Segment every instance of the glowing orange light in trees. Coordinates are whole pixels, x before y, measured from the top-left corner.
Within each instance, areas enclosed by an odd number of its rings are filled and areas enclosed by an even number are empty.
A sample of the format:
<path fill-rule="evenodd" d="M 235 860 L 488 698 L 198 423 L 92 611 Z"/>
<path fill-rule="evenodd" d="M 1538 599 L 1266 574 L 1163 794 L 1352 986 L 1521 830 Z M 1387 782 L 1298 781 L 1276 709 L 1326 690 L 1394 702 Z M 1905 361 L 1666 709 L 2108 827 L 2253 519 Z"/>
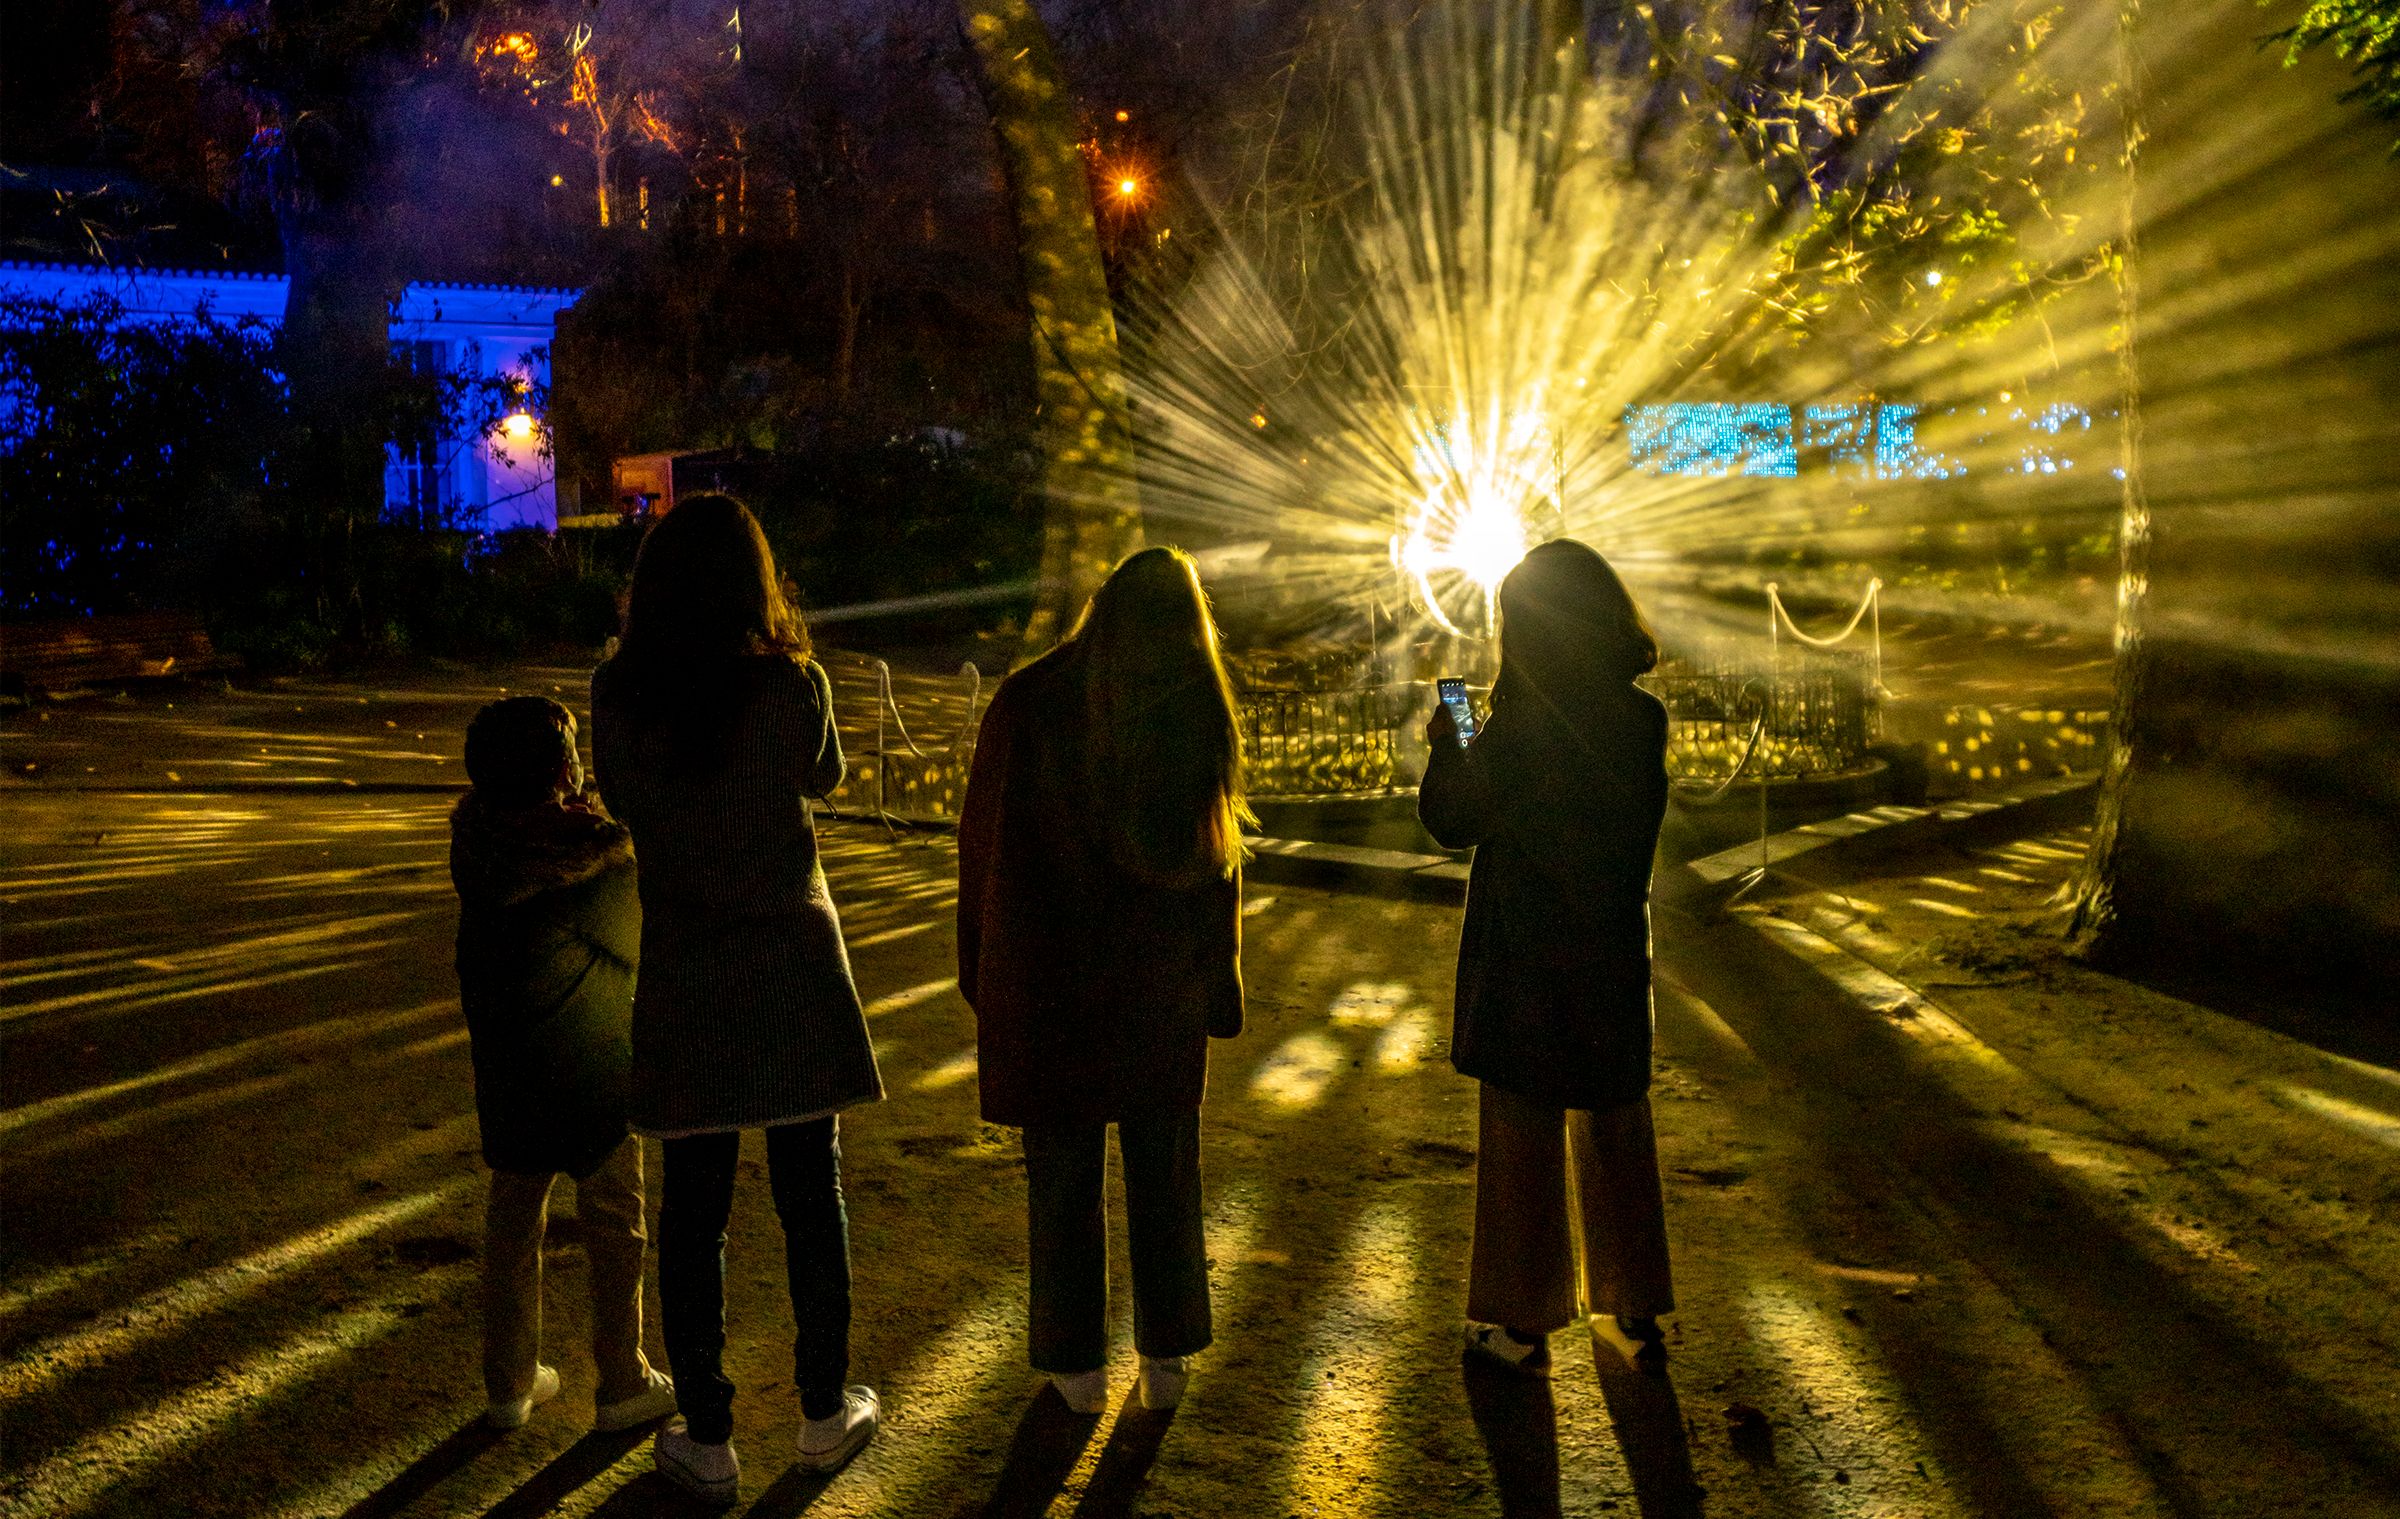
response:
<path fill-rule="evenodd" d="M 1131 177 L 1125 177 L 1118 180 L 1116 190 L 1120 198 L 1130 199 L 1138 195 L 1140 188 L 1139 180 Z"/>
<path fill-rule="evenodd" d="M 1120 123 L 1125 123 L 1130 121 L 1130 111 L 1120 109 L 1114 113 L 1114 119 Z"/>
<path fill-rule="evenodd" d="M 528 413 L 520 411 L 506 416 L 501 423 L 501 431 L 510 442 L 521 444 L 531 439 L 536 431 L 535 419 Z"/>

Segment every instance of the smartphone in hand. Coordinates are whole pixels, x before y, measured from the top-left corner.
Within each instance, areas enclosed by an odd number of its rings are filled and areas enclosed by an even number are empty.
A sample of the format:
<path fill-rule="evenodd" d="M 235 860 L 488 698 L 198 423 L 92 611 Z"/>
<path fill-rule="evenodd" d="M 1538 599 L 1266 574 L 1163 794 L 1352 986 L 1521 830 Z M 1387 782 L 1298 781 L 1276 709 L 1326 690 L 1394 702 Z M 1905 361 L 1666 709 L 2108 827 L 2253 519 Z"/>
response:
<path fill-rule="evenodd" d="M 1477 722 L 1464 678 L 1443 678 L 1437 681 L 1437 692 L 1440 700 L 1448 710 L 1459 745 L 1463 749 L 1469 745 L 1477 732 Z"/>

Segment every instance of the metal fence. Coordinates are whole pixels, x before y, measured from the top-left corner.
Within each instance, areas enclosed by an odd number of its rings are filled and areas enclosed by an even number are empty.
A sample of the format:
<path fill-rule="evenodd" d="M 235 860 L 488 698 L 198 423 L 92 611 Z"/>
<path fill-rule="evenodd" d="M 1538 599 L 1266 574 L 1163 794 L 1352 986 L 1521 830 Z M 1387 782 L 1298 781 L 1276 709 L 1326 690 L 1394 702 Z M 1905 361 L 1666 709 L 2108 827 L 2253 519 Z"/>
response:
<path fill-rule="evenodd" d="M 1722 783 L 1740 762 L 1763 709 L 1766 722 L 1744 778 L 1790 779 L 1843 772 L 1860 766 L 1880 733 L 1874 686 L 1867 660 L 1850 654 L 1815 652 L 1785 655 L 1774 669 L 1730 663 L 1665 666 L 1641 682 L 1665 702 L 1671 715 L 1667 767 L 1672 781 L 1692 787 Z M 1251 791 L 1260 796 L 1318 796 L 1359 793 L 1414 785 L 1425 762 L 1421 727 L 1432 697 L 1429 685 L 1401 683 L 1327 691 L 1251 690 L 1240 695 L 1240 716 Z"/>
<path fill-rule="evenodd" d="M 1786 652 L 1774 668 L 1731 661 L 1666 665 L 1642 681 L 1669 706 L 1669 778 L 1686 788 L 1718 785 L 1733 775 L 1764 712 L 1759 744 L 1741 778 L 1796 779 L 1858 768 L 1881 733 L 1873 675 L 1867 659 L 1843 652 Z M 867 814 L 953 818 L 962 799 L 973 732 L 991 687 L 978 674 L 895 676 L 872 658 L 827 654 L 851 776 L 834 798 L 837 806 Z M 1382 683 L 1327 690 L 1247 689 L 1238 698 L 1249 790 L 1262 797 L 1346 796 L 1414 786 L 1425 764 L 1422 728 L 1433 695 L 1427 683 Z"/>

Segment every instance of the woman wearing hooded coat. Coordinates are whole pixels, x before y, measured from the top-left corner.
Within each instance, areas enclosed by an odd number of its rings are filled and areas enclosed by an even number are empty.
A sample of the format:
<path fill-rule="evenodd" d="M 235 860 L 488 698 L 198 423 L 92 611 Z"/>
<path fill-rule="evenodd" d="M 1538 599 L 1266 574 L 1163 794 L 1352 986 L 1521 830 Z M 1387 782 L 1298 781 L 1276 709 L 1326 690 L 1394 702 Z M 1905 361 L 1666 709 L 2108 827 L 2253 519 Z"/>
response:
<path fill-rule="evenodd" d="M 659 1472 L 706 1501 L 731 1503 L 739 1488 L 732 1438 L 733 1385 L 723 1372 L 725 1238 L 743 1129 L 762 1129 L 772 1196 L 785 1236 L 786 1273 L 795 1323 L 794 1384 L 801 1398 L 798 1464 L 822 1472 L 840 1467 L 876 1432 L 880 1409 L 871 1388 L 845 1385 L 852 1295 L 837 1126 L 840 1110 L 881 1098 L 882 1086 L 817 847 L 809 802 L 838 786 L 845 772 L 827 680 L 783 591 L 759 523 L 731 497 L 690 497 L 650 529 L 636 558 L 621 648 L 593 679 L 596 776 L 610 808 L 629 830 L 640 862 L 641 972 L 632 1008 L 632 1125 L 663 1143 L 664 1171 L 659 1250 L 663 1329 L 683 1418 L 660 1433 L 654 1451 Z"/>
<path fill-rule="evenodd" d="M 1188 1378 L 1185 1358 L 1212 1343 L 1199 1165 L 1199 1122 L 1210 1039 L 1241 1032 L 1239 828 L 1243 818 L 1238 728 L 1212 622 L 1189 555 L 1155 547 L 1129 556 L 1100 588 L 1065 643 L 1002 683 L 981 724 L 960 824 L 959 985 L 978 1016 L 980 1104 L 986 1122 L 1023 1128 L 1031 1259 L 1030 1358 L 1076 1412 L 1098 1413 L 1107 1402 L 1106 1137 L 1114 1123 L 1124 1170 L 1141 1401 L 1151 1409 L 1174 1406 Z"/>
<path fill-rule="evenodd" d="M 1657 664 L 1657 645 L 1613 568 L 1588 546 L 1565 539 L 1536 546 L 1501 585 L 1502 658 L 1488 719 L 1464 748 L 1442 704 L 1427 727 L 1431 754 L 1420 792 L 1420 819 L 1440 843 L 1474 851 L 1457 973 L 1452 1064 L 1480 1083 L 1476 1216 L 1468 1299 L 1468 1348 L 1529 1372 L 1548 1372 L 1547 1334 L 1588 1314 L 1613 1317 L 1615 1330 L 1645 1356 L 1664 1355 L 1656 1318 L 1674 1307 L 1648 1086 L 1652 1027 L 1648 892 L 1667 795 L 1665 707 L 1632 682 Z"/>

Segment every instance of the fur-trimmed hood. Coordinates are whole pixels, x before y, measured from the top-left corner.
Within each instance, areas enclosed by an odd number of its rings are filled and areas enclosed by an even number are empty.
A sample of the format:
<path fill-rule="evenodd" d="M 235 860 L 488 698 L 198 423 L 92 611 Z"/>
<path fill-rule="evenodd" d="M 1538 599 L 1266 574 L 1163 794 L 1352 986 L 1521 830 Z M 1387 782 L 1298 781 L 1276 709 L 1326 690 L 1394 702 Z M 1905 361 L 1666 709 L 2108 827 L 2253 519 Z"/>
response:
<path fill-rule="evenodd" d="M 462 901 L 475 906 L 511 906 L 546 892 L 579 885 L 611 870 L 634 862 L 629 830 L 609 817 L 595 796 L 523 807 L 499 807 L 471 792 L 459 802 L 451 817 L 450 875 Z"/>

